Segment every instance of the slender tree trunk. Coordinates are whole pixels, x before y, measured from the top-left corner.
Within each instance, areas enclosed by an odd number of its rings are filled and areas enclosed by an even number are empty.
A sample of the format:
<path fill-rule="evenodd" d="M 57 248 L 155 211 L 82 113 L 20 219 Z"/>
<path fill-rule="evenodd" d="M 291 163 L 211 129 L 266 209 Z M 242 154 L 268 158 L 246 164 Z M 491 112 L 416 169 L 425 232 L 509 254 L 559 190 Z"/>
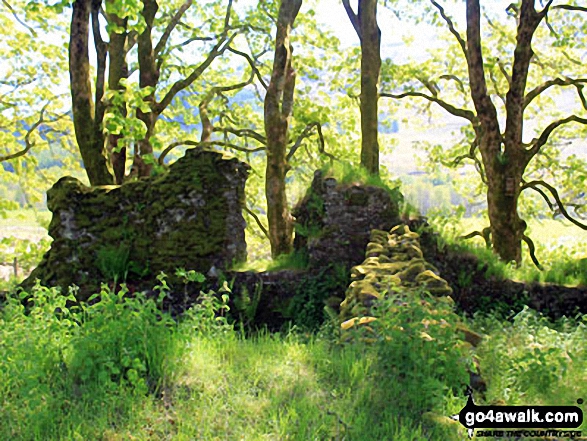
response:
<path fill-rule="evenodd" d="M 376 20 L 377 6 L 377 0 L 360 0 L 358 10 L 361 33 L 361 93 L 360 98 L 361 120 L 361 132 L 362 136 L 361 147 L 361 164 L 370 174 L 379 174 L 378 114 L 378 85 L 381 66 L 380 45 L 380 31 Z"/>
<path fill-rule="evenodd" d="M 108 85 L 110 90 L 123 90 L 120 80 L 128 77 L 128 66 L 126 61 L 127 23 L 127 18 L 123 19 L 114 14 L 108 15 L 108 21 L 114 24 L 118 27 L 124 29 L 124 32 L 120 33 L 112 31 L 109 34 L 109 64 Z M 123 136 L 111 134 L 108 138 L 108 148 L 114 173 L 116 184 L 122 184 L 124 179 L 126 166 L 126 147 L 118 148 L 118 141 Z M 126 116 L 126 105 L 122 104 L 118 110 L 121 115 Z"/>
<path fill-rule="evenodd" d="M 349 0 L 342 0 L 344 6 L 348 16 L 361 42 L 361 89 L 360 100 L 361 122 L 361 165 L 371 174 L 379 174 L 378 114 L 378 100 L 379 96 L 378 87 L 381 65 L 380 47 L 381 41 L 381 33 L 377 23 L 377 0 L 359 0 L 357 14 L 352 8 Z"/>
<path fill-rule="evenodd" d="M 152 92 L 146 96 L 145 101 L 149 103 L 151 109 L 148 113 L 137 109 L 137 118 L 145 124 L 147 130 L 144 138 L 138 142 L 138 155 L 135 155 L 133 165 L 139 177 L 145 177 L 150 175 L 153 167 L 152 163 L 144 161 L 144 157 L 153 153 L 153 149 L 149 138 L 154 134 L 154 130 L 158 115 L 154 110 L 155 104 L 155 89 L 158 83 L 159 77 L 159 71 L 157 66 L 155 54 L 152 42 L 152 30 L 155 16 L 159 7 L 155 0 L 143 0 L 143 9 L 142 14 L 145 20 L 146 26 L 144 31 L 137 38 L 139 66 L 140 71 L 139 78 L 139 84 L 142 89 L 148 87 L 152 87 Z"/>
<path fill-rule="evenodd" d="M 293 220 L 289 211 L 287 200 L 285 178 L 289 168 L 286 157 L 289 124 L 293 108 L 293 103 L 295 83 L 295 72 L 292 66 L 292 47 L 290 43 L 290 35 L 293 24 L 301 6 L 303 0 L 282 0 L 279 11 L 277 29 L 274 61 L 272 75 L 267 91 L 264 104 L 264 117 L 267 142 L 267 157 L 265 190 L 267 202 L 267 213 L 272 257 L 275 258 L 282 254 L 290 253 L 292 249 Z"/>
<path fill-rule="evenodd" d="M 73 11 L 70 31 L 69 58 L 70 81 L 75 135 L 91 186 L 112 184 L 114 180 L 108 168 L 108 162 L 104 147 L 104 138 L 101 128 L 102 120 L 97 120 L 91 90 L 88 44 L 89 23 L 92 4 L 92 0 L 76 0 L 73 4 Z"/>

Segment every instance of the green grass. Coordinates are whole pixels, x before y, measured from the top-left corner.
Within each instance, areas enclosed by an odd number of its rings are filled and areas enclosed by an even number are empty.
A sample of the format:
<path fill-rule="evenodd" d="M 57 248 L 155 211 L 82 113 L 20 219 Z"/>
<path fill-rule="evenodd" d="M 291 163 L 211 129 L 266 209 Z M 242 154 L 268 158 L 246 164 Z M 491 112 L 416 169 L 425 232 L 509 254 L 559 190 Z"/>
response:
<path fill-rule="evenodd" d="M 544 269 L 540 270 L 531 261 L 527 247 L 523 243 L 523 261 L 520 267 L 506 264 L 498 260 L 491 250 L 486 250 L 484 240 L 480 237 L 476 237 L 469 240 L 460 240 L 458 236 L 481 230 L 488 225 L 487 220 L 480 218 L 461 218 L 457 223 L 453 220 L 438 218 L 432 218 L 431 222 L 434 228 L 442 234 L 449 244 L 453 244 L 464 250 L 471 251 L 476 254 L 485 262 L 489 264 L 489 274 L 518 281 L 530 282 L 553 283 L 571 286 L 587 285 L 587 250 L 584 245 L 587 241 L 587 232 L 565 221 L 546 219 L 541 220 L 537 219 L 529 221 L 526 233 L 533 241 L 536 247 L 535 255 Z"/>
<path fill-rule="evenodd" d="M 207 296 L 177 323 L 157 309 L 157 301 L 113 292 L 103 286 L 100 302 L 80 308 L 67 308 L 66 298 L 54 289 L 34 288 L 30 310 L 24 310 L 18 297 L 11 297 L 0 313 L 0 439 L 23 440 L 129 440 L 165 439 L 184 440 L 466 440 L 465 429 L 445 417 L 458 412 L 466 404 L 459 387 L 466 363 L 460 360 L 455 337 L 438 317 L 450 321 L 458 319 L 443 309 L 431 309 L 426 297 L 407 299 L 409 308 L 392 301 L 382 306 L 391 310 L 374 328 L 381 337 L 374 343 L 364 343 L 358 334 L 352 340 L 341 339 L 337 324 L 328 323 L 317 333 L 258 334 L 246 337 L 220 314 L 227 309 L 227 298 Z M 529 311 L 523 311 L 511 323 L 501 322 L 490 316 L 476 317 L 468 325 L 487 334 L 477 353 L 483 374 L 488 383 L 487 402 L 573 405 L 577 398 L 587 396 L 586 319 L 553 324 Z M 419 338 L 423 326 L 432 340 Z M 160 299 L 167 294 L 164 284 L 159 287 Z"/>

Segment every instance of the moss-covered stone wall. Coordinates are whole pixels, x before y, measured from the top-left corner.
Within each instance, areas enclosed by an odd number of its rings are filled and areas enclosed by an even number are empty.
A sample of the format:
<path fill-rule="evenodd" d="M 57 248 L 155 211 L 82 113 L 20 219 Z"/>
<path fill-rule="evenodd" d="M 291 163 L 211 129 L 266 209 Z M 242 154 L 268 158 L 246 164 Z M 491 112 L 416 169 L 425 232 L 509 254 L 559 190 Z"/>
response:
<path fill-rule="evenodd" d="M 222 153 L 200 149 L 190 149 L 162 175 L 117 186 L 87 187 L 73 177 L 61 178 L 47 193 L 48 208 L 54 214 L 48 230 L 54 242 L 41 263 L 23 283 L 25 287 L 32 284 L 37 277 L 44 285 L 65 287 L 74 284 L 81 287 L 80 298 L 95 292 L 101 282 L 116 280 L 144 286 L 152 286 L 156 275 L 162 271 L 171 276 L 178 267 L 206 272 L 213 266 L 220 269 L 246 258 L 245 223 L 241 210 L 244 203 L 244 188 L 250 167 L 236 158 L 225 157 Z"/>
<path fill-rule="evenodd" d="M 390 232 L 379 230 L 372 230 L 370 240 L 367 246 L 363 263 L 351 269 L 351 283 L 347 291 L 345 300 L 341 303 L 340 310 L 341 320 L 347 320 L 362 316 L 370 316 L 370 308 L 374 301 L 381 298 L 390 292 L 401 292 L 408 296 L 410 291 L 423 289 L 440 298 L 452 295 L 452 290 L 446 281 L 440 277 L 436 268 L 424 260 L 419 241 L 419 235 L 415 232 L 410 231 L 409 227 L 403 224 L 395 226 Z"/>

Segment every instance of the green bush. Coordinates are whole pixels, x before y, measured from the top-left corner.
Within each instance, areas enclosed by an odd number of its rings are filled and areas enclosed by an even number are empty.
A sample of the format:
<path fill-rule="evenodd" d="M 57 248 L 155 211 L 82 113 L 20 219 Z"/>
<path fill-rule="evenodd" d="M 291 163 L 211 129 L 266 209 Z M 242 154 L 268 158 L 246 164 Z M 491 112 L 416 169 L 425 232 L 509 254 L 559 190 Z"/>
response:
<path fill-rule="evenodd" d="M 587 366 L 587 349 L 585 345 L 587 338 L 587 320 L 585 316 L 574 319 L 561 319 L 556 324 L 527 307 L 513 318 L 512 322 L 505 322 L 493 316 L 476 316 L 474 322 L 483 332 L 489 335 L 478 348 L 482 374 L 488 378 L 487 400 L 492 401 L 503 400 L 510 404 L 534 404 L 573 405 L 576 399 L 587 395 L 587 372 L 584 367 Z"/>
<path fill-rule="evenodd" d="M 92 304 L 82 304 L 79 316 L 82 323 L 73 337 L 66 356 L 66 363 L 71 380 L 76 384 L 98 386 L 111 390 L 121 387 L 134 389 L 137 393 L 144 393 L 158 389 L 164 380 L 165 367 L 172 344 L 175 323 L 169 315 L 160 311 L 159 307 L 166 292 L 162 291 L 157 301 L 146 298 L 144 293 L 135 293 L 132 297 L 128 296 L 128 288 L 123 284 L 118 292 L 114 292 L 106 285 L 102 285 L 102 291 L 90 298 L 89 302 L 99 298 L 99 302 Z"/>
<path fill-rule="evenodd" d="M 467 345 L 460 339 L 455 327 L 460 318 L 453 312 L 450 304 L 425 292 L 412 292 L 408 294 L 390 293 L 375 305 L 373 315 L 379 319 L 370 323 L 370 327 L 358 327 L 364 338 L 375 337 L 376 365 L 380 378 L 380 389 L 386 397 L 395 401 L 400 413 L 410 415 L 418 409 L 431 410 L 441 410 L 450 396 L 461 395 L 469 380 L 467 368 L 471 366 L 471 356 Z"/>

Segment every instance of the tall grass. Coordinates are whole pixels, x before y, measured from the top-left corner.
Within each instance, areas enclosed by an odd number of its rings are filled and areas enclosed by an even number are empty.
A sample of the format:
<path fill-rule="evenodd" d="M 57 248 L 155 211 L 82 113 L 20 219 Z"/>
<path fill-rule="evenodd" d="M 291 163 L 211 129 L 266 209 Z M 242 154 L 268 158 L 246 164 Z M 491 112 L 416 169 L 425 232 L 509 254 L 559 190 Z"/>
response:
<path fill-rule="evenodd" d="M 446 306 L 434 306 L 425 294 L 407 299 L 392 298 L 380 306 L 381 319 L 372 324 L 377 340 L 368 342 L 360 337 L 342 340 L 337 323 L 327 323 L 318 333 L 260 333 L 247 337 L 226 318 L 230 291 L 201 293 L 200 302 L 176 322 L 157 306 L 168 293 L 164 280 L 160 278 L 159 299 L 131 296 L 123 289 L 115 294 L 105 284 L 93 303 L 70 307 L 73 298 L 56 290 L 36 286 L 31 293 L 11 294 L 0 312 L 0 439 L 23 440 L 125 440 L 129 439 L 220 440 L 466 440 L 466 430 L 446 417 L 457 412 L 466 404 L 460 391 L 466 376 L 465 355 L 450 324 L 459 319 Z M 587 336 L 584 318 L 554 325 L 526 310 L 511 325 L 490 317 L 477 317 L 469 324 L 488 334 L 478 352 L 483 375 L 488 383 L 487 401 L 503 400 L 508 404 L 574 404 L 566 402 L 585 396 L 587 354 L 583 342 Z M 21 303 L 27 297 L 27 308 Z"/>

